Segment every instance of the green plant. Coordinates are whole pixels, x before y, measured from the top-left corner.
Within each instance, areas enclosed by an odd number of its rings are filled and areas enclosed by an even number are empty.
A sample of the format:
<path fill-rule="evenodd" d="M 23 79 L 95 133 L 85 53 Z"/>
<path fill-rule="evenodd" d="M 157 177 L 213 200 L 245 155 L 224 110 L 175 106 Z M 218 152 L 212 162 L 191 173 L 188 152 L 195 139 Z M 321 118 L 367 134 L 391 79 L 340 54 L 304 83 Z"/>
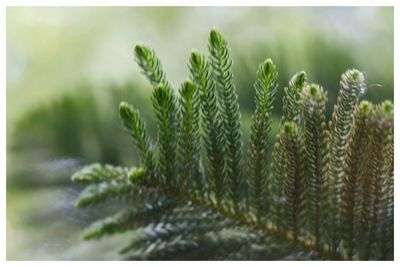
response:
<path fill-rule="evenodd" d="M 117 167 L 97 164 L 89 165 L 72 176 L 72 181 L 88 185 L 78 198 L 77 207 L 84 207 L 115 199 L 124 200 L 127 207 L 117 214 L 94 223 L 83 235 L 85 239 L 95 239 L 107 235 L 131 231 L 133 241 L 120 251 L 129 259 L 387 259 L 393 258 L 393 105 L 389 100 L 377 106 L 365 101 L 358 104 L 358 99 L 366 90 L 364 73 L 354 69 L 348 70 L 342 75 L 340 93 L 330 123 L 325 118 L 327 94 L 321 86 L 307 83 L 305 72 L 298 72 L 291 80 L 285 92 L 281 125 L 273 151 L 269 151 L 271 115 L 277 87 L 277 70 L 271 59 L 264 61 L 258 68 L 255 85 L 256 108 L 252 124 L 247 166 L 241 155 L 242 146 L 239 109 L 232 79 L 232 62 L 227 42 L 217 30 L 212 29 L 209 41 L 210 60 L 198 52 L 192 52 L 189 63 L 191 80 L 184 82 L 177 97 L 168 81 L 159 60 L 152 50 L 143 45 L 135 46 L 136 58 L 145 75 L 154 87 L 152 100 L 158 127 L 158 142 L 154 145 L 146 131 L 145 124 L 137 110 L 126 102 L 120 103 L 120 114 L 123 124 L 131 136 L 139 152 L 141 167 Z"/>

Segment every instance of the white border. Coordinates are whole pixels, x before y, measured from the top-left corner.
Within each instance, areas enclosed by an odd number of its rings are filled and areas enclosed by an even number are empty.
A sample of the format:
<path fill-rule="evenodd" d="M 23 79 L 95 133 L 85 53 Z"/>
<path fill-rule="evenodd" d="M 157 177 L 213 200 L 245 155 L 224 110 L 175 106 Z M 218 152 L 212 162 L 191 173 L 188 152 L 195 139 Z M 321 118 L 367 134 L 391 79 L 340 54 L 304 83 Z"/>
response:
<path fill-rule="evenodd" d="M 23 265 L 36 266 L 52 266 L 56 264 L 68 266 L 72 263 L 68 262 L 46 262 L 42 261 L 38 262 L 18 262 L 6 261 L 6 161 L 6 10 L 7 6 L 164 6 L 276 6 L 395 6 L 394 11 L 395 26 L 398 21 L 397 17 L 399 13 L 399 1 L 391 0 L 367 0 L 363 1 L 357 0 L 325 0 L 313 1 L 289 0 L 273 1 L 251 0 L 211 0 L 193 1 L 173 0 L 169 1 L 151 0 L 130 1 L 126 0 L 45 0 L 38 1 L 20 0 L 6 0 L 1 2 L 0 19 L 1 40 L 0 45 L 0 78 L 1 92 L 0 103 L 1 129 L 0 133 L 1 147 L 0 159 L 1 183 L 0 199 L 2 208 L 0 214 L 1 225 L 0 236 L 1 261 L 9 266 L 19 266 Z M 321 264 L 321 262 L 308 262 L 231 262 L 227 263 L 217 262 L 207 262 L 207 264 L 215 265 L 226 264 L 232 266 L 240 266 L 247 264 L 262 266 L 269 264 L 284 266 L 295 264 L 306 266 L 311 265 Z M 395 166 L 400 166 L 399 157 L 399 136 L 397 128 L 400 123 L 400 116 L 396 116 L 400 113 L 397 101 L 399 94 L 395 88 L 394 93 L 395 108 Z M 397 89 L 399 82 L 399 69 L 400 59 L 397 50 L 399 31 L 398 25 L 395 29 L 394 71 L 395 77 L 394 84 Z M 187 265 L 187 262 L 113 262 L 113 264 L 132 266 L 132 264 L 149 265 L 160 264 L 168 266 Z M 399 190 L 397 190 L 399 183 L 395 177 L 395 225 L 398 221 L 399 203 Z M 100 267 L 111 263 L 109 262 L 75 262 L 72 264 L 80 266 L 90 264 L 95 264 Z M 399 241 L 398 228 L 395 231 L 395 261 L 399 260 L 399 253 L 397 253 Z M 339 264 L 368 265 L 376 264 L 373 262 L 344 262 Z M 378 265 L 393 265 L 395 262 L 379 262 Z M 191 265 L 203 266 L 204 262 L 190 262 Z M 337 264 L 337 262 L 325 262 L 326 265 Z M 398 177 L 398 168 L 395 168 L 395 176 Z"/>

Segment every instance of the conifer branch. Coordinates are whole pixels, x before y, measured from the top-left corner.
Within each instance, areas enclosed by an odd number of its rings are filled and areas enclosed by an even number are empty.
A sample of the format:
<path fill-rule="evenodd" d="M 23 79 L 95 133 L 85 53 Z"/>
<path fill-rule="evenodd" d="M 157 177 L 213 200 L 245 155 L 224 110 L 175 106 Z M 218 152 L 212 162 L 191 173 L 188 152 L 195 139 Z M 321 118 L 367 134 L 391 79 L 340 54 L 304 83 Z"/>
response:
<path fill-rule="evenodd" d="M 86 167 L 72 176 L 72 181 L 87 185 L 78 198 L 77 207 L 84 207 L 94 204 L 101 204 L 110 199 L 126 199 L 135 204 L 107 219 L 94 224 L 83 237 L 91 239 L 135 229 L 135 237 L 122 251 L 130 259 L 264 259 L 276 252 L 275 258 L 296 259 L 301 255 L 315 259 L 393 259 L 393 145 L 393 104 L 388 101 L 372 109 L 372 104 L 364 102 L 357 106 L 358 98 L 365 90 L 364 74 L 356 70 L 349 70 L 342 75 L 341 88 L 328 130 L 325 123 L 326 93 L 319 85 L 306 85 L 305 72 L 299 72 L 292 78 L 285 90 L 283 116 L 268 172 L 268 147 L 272 108 L 277 86 L 277 70 L 270 59 L 259 66 L 256 79 L 256 107 L 251 130 L 248 169 L 246 173 L 241 171 L 241 152 L 242 146 L 239 109 L 232 79 L 232 61 L 227 43 L 216 30 L 211 30 L 209 46 L 211 64 L 198 52 L 192 52 L 189 64 L 192 81 L 183 83 L 179 96 L 175 97 L 159 61 L 152 50 L 141 45 L 135 47 L 136 58 L 145 75 L 155 87 L 152 98 L 158 129 L 157 155 L 151 151 L 151 142 L 137 110 L 123 101 L 120 106 L 120 115 L 123 123 L 137 147 L 143 168 L 126 168 L 95 164 Z M 249 186 L 249 200 L 242 192 L 246 190 L 246 180 Z M 202 159 L 206 163 L 204 172 L 199 166 Z M 205 149 L 205 157 L 200 156 L 201 144 Z M 249 210 L 241 209 L 248 199 Z"/>
<path fill-rule="evenodd" d="M 136 249 L 136 253 L 145 251 L 148 245 L 150 245 L 159 240 L 166 242 L 176 239 L 177 236 L 187 239 L 194 234 L 204 235 L 210 232 L 219 231 L 225 227 L 230 226 L 226 219 L 208 210 L 190 205 L 191 206 L 178 207 L 169 211 L 169 213 L 163 214 L 159 221 L 160 222 L 154 221 L 144 228 L 143 230 L 136 234 L 132 241 L 124 248 L 119 253 L 124 254 Z M 210 219 L 215 220 L 219 220 L 219 222 L 215 224 L 210 224 Z M 202 214 L 206 214 L 208 216 L 203 216 Z"/>
<path fill-rule="evenodd" d="M 385 193 L 387 194 L 385 206 L 386 206 L 386 212 L 384 216 L 387 218 L 384 225 L 381 243 L 381 259 L 393 259 L 394 257 L 393 253 L 394 253 L 394 198 L 394 131 L 394 126 L 393 124 L 392 131 L 388 136 L 385 149 L 386 153 L 385 154 L 387 174 L 388 180 L 388 185 Z"/>
<path fill-rule="evenodd" d="M 165 84 L 161 84 L 155 88 L 152 96 L 153 108 L 156 114 L 158 130 L 158 142 L 159 146 L 158 149 L 157 172 L 160 177 L 161 182 L 171 185 L 173 187 L 177 187 L 177 171 L 176 173 L 177 156 L 176 141 L 178 126 L 176 100 L 171 89 L 169 89 Z"/>
<path fill-rule="evenodd" d="M 332 220 L 332 246 L 336 248 L 339 244 L 340 237 L 337 233 L 341 230 L 339 229 L 340 221 L 340 210 L 341 194 L 344 172 L 344 163 L 346 147 L 350 133 L 352 129 L 353 117 L 353 113 L 359 98 L 366 90 L 365 79 L 363 73 L 355 69 L 351 69 L 346 71 L 341 77 L 339 96 L 335 105 L 334 110 L 330 124 L 331 139 L 330 142 L 330 163 L 329 174 L 332 190 L 331 196 Z"/>
<path fill-rule="evenodd" d="M 315 252 L 329 259 L 336 260 L 341 260 L 344 258 L 335 251 L 333 251 L 326 247 L 317 246 L 310 240 L 297 238 L 293 231 L 287 229 L 294 225 L 286 218 L 287 214 L 298 214 L 298 226 L 304 225 L 305 219 L 305 212 L 304 191 L 301 190 L 303 186 L 291 187 L 293 189 L 291 196 L 300 196 L 300 202 L 293 203 L 295 207 L 302 208 L 299 210 L 291 209 L 289 204 L 286 200 L 286 192 L 290 192 L 290 184 L 286 185 L 281 180 L 281 187 L 283 190 L 283 200 L 284 210 L 279 224 L 267 220 L 263 223 L 255 222 L 252 216 L 238 213 L 229 207 L 223 206 L 218 206 L 210 199 L 194 196 L 187 192 L 181 191 L 177 191 L 172 188 L 164 187 L 164 193 L 178 199 L 185 200 L 196 205 L 207 208 L 214 212 L 216 212 L 238 224 L 238 225 L 247 226 L 254 229 L 264 231 L 269 235 L 285 241 L 291 246 L 299 246 L 306 251 Z M 299 164 L 295 165 L 291 159 L 291 161 L 285 160 L 285 164 L 282 169 L 296 169 L 293 173 L 304 174 L 304 164 Z M 301 134 L 299 135 L 297 131 L 298 129 L 294 123 L 287 123 L 290 125 L 286 129 L 290 134 L 290 138 L 301 139 Z M 279 134 L 282 140 L 287 141 L 285 134 Z M 299 155 L 296 150 L 293 154 L 294 158 L 298 158 Z M 300 177 L 299 175 L 296 179 L 289 179 L 285 181 L 298 181 Z M 282 127 L 280 132 L 284 132 L 284 128 Z M 290 146 L 284 145 L 284 149 Z M 284 151 L 290 152 L 290 148 Z M 292 211 L 298 211 L 298 213 L 292 213 Z M 292 175 L 288 177 L 295 177 Z M 285 186 L 287 190 L 285 193 Z M 286 174 L 284 174 L 286 180 Z M 301 192 L 301 194 L 296 194 Z"/>
<path fill-rule="evenodd" d="M 217 203 L 220 204 L 223 196 L 224 156 L 223 127 L 217 103 L 217 90 L 213 80 L 211 67 L 204 56 L 197 52 L 192 52 L 190 59 L 189 66 L 192 80 L 195 82 L 200 94 L 201 119 L 202 133 L 202 137 L 207 156 L 206 159 L 206 180 L 211 188 Z"/>
<path fill-rule="evenodd" d="M 291 78 L 289 82 L 289 86 L 284 88 L 284 92 L 285 94 L 283 98 L 283 122 L 288 121 L 293 121 L 300 125 L 301 114 L 300 105 L 301 97 L 301 93 L 303 89 L 307 82 L 306 72 L 302 71 L 297 73 Z"/>
<path fill-rule="evenodd" d="M 328 141 L 326 138 L 326 129 L 325 114 L 327 99 L 327 94 L 322 87 L 315 84 L 305 86 L 301 95 L 302 103 L 301 107 L 304 120 L 304 125 L 305 147 L 307 162 L 306 161 L 307 168 L 306 172 L 307 176 L 308 200 L 309 210 L 308 217 L 310 224 L 310 230 L 317 246 L 321 245 L 321 239 L 326 238 L 325 233 L 323 233 L 323 227 L 327 222 L 329 208 L 328 204 L 329 190 L 329 183 L 327 173 L 328 169 Z"/>
<path fill-rule="evenodd" d="M 132 138 L 132 140 L 139 152 L 140 163 L 141 163 L 145 166 L 148 173 L 148 178 L 150 179 L 154 176 L 155 172 L 155 159 L 152 151 L 151 150 L 151 143 L 150 138 L 146 130 L 144 121 L 141 118 L 138 110 L 134 109 L 132 106 L 125 102 L 122 102 L 119 107 L 119 111 L 122 122 L 126 130 L 128 131 Z"/>
<path fill-rule="evenodd" d="M 200 158 L 200 144 L 199 121 L 199 100 L 198 91 L 195 84 L 189 80 L 182 84 L 180 92 L 180 114 L 181 120 L 178 141 L 178 162 L 180 162 L 179 176 L 181 180 L 179 184 L 183 187 L 182 189 L 193 189 L 197 191 L 202 190 L 201 177 L 199 168 Z M 190 188 L 188 187 L 190 183 Z"/>
<path fill-rule="evenodd" d="M 365 205 L 373 205 L 363 214 L 367 216 L 364 220 L 368 222 L 368 238 L 363 256 L 370 255 L 374 251 L 379 258 L 383 257 L 388 252 L 387 249 L 393 245 L 388 245 L 385 239 L 385 232 L 389 231 L 390 223 L 388 223 L 392 218 L 388 217 L 389 211 L 389 203 L 388 198 L 391 197 L 390 187 L 392 182 L 390 172 L 387 167 L 387 162 L 384 157 L 388 154 L 387 149 L 392 141 L 393 127 L 393 105 L 390 101 L 387 101 L 377 106 L 373 115 L 370 150 L 368 152 L 368 169 L 371 180 L 370 188 L 371 196 L 371 202 L 366 202 Z"/>
<path fill-rule="evenodd" d="M 153 50 L 142 44 L 135 45 L 134 51 L 137 63 L 141 68 L 143 73 L 154 87 L 160 84 L 164 84 L 167 88 L 171 89 L 172 88 L 167 79 L 166 74 L 163 69 L 160 61 Z"/>
<path fill-rule="evenodd" d="M 296 241 L 300 232 L 300 228 L 305 222 L 305 199 L 306 185 L 304 169 L 304 154 L 302 137 L 298 126 L 293 122 L 285 122 L 281 128 L 279 134 L 282 141 L 285 158 L 282 166 L 283 174 L 278 174 L 278 177 L 283 177 L 282 184 L 283 196 L 284 204 L 283 202 L 284 209 L 283 213 L 285 220 L 285 227 Z"/>
<path fill-rule="evenodd" d="M 272 172 L 270 175 L 269 194 L 271 199 L 270 212 L 272 219 L 272 221 L 278 225 L 282 223 L 283 213 L 283 204 L 284 198 L 283 194 L 282 181 L 284 180 L 285 172 L 284 168 L 285 162 L 285 148 L 284 141 L 281 134 L 278 133 L 272 154 L 272 162 L 271 166 Z M 301 94 L 303 88 L 306 84 L 307 77 L 305 72 L 302 71 L 295 74 L 289 81 L 289 87 L 284 88 L 283 105 L 283 114 L 280 126 L 281 129 L 285 122 L 293 122 L 300 123 L 301 108 L 300 106 Z"/>
<path fill-rule="evenodd" d="M 274 101 L 277 89 L 277 74 L 276 67 L 270 59 L 266 59 L 258 68 L 256 80 L 254 87 L 256 92 L 255 99 L 256 108 L 251 129 L 250 146 L 248 154 L 249 154 L 249 175 L 248 180 L 250 209 L 256 216 L 257 220 L 260 220 L 260 215 L 266 215 L 269 201 L 268 190 L 268 157 L 269 135 L 271 130 L 273 101 Z"/>
<path fill-rule="evenodd" d="M 235 87 L 233 82 L 232 63 L 230 56 L 230 49 L 227 44 L 227 42 L 223 37 L 216 29 L 212 29 L 210 34 L 209 43 L 210 60 L 213 70 L 214 80 L 218 90 L 219 100 L 223 122 L 225 147 L 224 149 L 225 155 L 224 154 L 226 173 L 223 177 L 227 180 L 228 190 L 228 196 L 235 210 L 239 210 L 239 205 L 241 201 L 241 188 L 244 184 L 244 180 L 242 176 L 241 166 L 242 144 L 242 138 L 239 107 L 237 99 L 238 97 L 235 91 Z"/>
<path fill-rule="evenodd" d="M 92 184 L 88 186 L 80 193 L 76 202 L 76 207 L 81 208 L 91 205 L 100 203 L 109 200 L 113 198 L 120 198 L 135 194 L 138 190 L 127 180 L 121 181 L 112 181 Z"/>
<path fill-rule="evenodd" d="M 282 182 L 285 178 L 285 147 L 283 137 L 279 132 L 277 136 L 276 140 L 272 154 L 272 158 L 270 178 L 271 182 L 269 185 L 269 189 L 268 193 L 270 197 L 271 204 L 269 208 L 269 213 L 271 217 L 272 222 L 277 225 L 281 225 L 283 217 L 283 204 L 284 198 L 283 193 Z"/>
<path fill-rule="evenodd" d="M 114 215 L 101 220 L 95 222 L 86 229 L 83 234 L 83 239 L 87 240 L 100 238 L 106 235 L 111 235 L 117 233 L 121 233 L 136 228 L 140 225 L 146 224 L 150 222 L 155 222 L 157 217 L 160 217 L 160 211 L 165 211 L 171 208 L 169 202 L 165 202 L 157 203 L 157 202 L 152 205 L 147 205 L 140 208 L 136 208 L 126 209 Z"/>
<path fill-rule="evenodd" d="M 349 144 L 346 150 L 345 167 L 345 175 L 343 181 L 342 197 L 341 208 L 342 212 L 341 219 L 342 231 L 341 231 L 344 244 L 345 254 L 350 260 L 353 256 L 356 244 L 356 237 L 365 233 L 360 233 L 356 234 L 357 229 L 360 229 L 362 223 L 361 220 L 362 191 L 362 182 L 361 180 L 365 173 L 367 158 L 367 148 L 369 144 L 369 136 L 368 136 L 371 125 L 371 115 L 373 110 L 373 106 L 370 102 L 362 101 L 355 111 L 354 116 L 354 129 L 353 129 L 350 137 Z"/>
<path fill-rule="evenodd" d="M 73 182 L 84 184 L 98 183 L 102 182 L 121 181 L 125 181 L 126 179 L 137 180 L 142 180 L 147 174 L 145 169 L 141 168 L 134 168 L 136 167 L 129 168 L 117 166 L 113 166 L 108 164 L 102 165 L 98 163 L 95 163 L 90 165 L 85 166 L 80 170 L 74 173 L 71 178 Z"/>

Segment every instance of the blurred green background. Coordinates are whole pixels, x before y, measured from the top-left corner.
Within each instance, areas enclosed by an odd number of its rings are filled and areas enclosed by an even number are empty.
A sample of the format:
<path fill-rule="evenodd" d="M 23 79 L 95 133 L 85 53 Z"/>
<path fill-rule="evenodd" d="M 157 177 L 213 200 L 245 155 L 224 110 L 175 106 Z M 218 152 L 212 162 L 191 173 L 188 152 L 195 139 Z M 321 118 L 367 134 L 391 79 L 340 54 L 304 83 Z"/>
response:
<path fill-rule="evenodd" d="M 84 242 L 79 239 L 79 233 L 90 221 L 104 213 L 94 207 L 77 212 L 73 202 L 81 187 L 71 184 L 69 176 L 83 164 L 98 161 L 104 163 L 135 165 L 138 159 L 129 138 L 120 125 L 117 113 L 118 103 L 124 99 L 139 108 L 153 137 L 155 137 L 155 126 L 150 101 L 151 89 L 133 59 L 132 48 L 135 43 L 144 42 L 155 49 L 172 84 L 176 89 L 188 76 L 187 61 L 193 47 L 206 53 L 209 30 L 214 26 L 222 32 L 231 46 L 234 63 L 234 77 L 237 87 L 242 115 L 245 148 L 248 140 L 254 93 L 252 86 L 258 64 L 268 57 L 272 58 L 279 70 L 279 91 L 275 105 L 274 132 L 279 121 L 283 88 L 295 71 L 306 70 L 309 81 L 318 83 L 328 90 L 329 101 L 328 116 L 330 115 L 338 92 L 340 76 L 347 68 L 354 67 L 365 72 L 369 88 L 364 98 L 377 102 L 387 99 L 393 100 L 393 7 L 305 7 L 299 8 L 245 7 L 180 8 L 170 7 L 81 7 L 77 8 L 55 7 L 7 7 L 7 256 L 7 260 L 66 259 L 118 259 L 114 246 L 127 237 L 119 236 L 97 242 Z"/>

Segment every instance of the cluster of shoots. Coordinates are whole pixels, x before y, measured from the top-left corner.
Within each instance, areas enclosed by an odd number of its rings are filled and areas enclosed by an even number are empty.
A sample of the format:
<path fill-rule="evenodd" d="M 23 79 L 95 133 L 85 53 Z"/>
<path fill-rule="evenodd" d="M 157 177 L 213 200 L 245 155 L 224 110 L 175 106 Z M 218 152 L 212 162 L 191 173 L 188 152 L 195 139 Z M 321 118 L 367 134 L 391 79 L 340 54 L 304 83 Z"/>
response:
<path fill-rule="evenodd" d="M 95 203 L 129 192 L 163 192 L 166 197 L 206 208 L 211 214 L 217 213 L 236 222 L 277 237 L 287 242 L 332 259 L 391 259 L 393 254 L 393 105 L 389 100 L 379 104 L 359 100 L 366 90 L 366 80 L 363 72 L 352 68 L 344 72 L 338 85 L 339 93 L 332 115 L 327 115 L 326 108 L 328 97 L 327 91 L 320 85 L 308 81 L 305 71 L 297 72 L 284 89 L 278 85 L 278 69 L 270 58 L 259 64 L 254 83 L 255 95 L 255 111 L 252 117 L 251 132 L 248 152 L 244 153 L 238 98 L 233 80 L 232 61 L 227 41 L 216 29 L 212 29 L 209 37 L 208 56 L 196 51 L 191 53 L 188 65 L 190 76 L 177 91 L 173 89 L 154 51 L 143 44 L 135 45 L 134 53 L 139 66 L 153 87 L 152 101 L 158 128 L 157 140 L 151 139 L 137 109 L 125 102 L 120 103 L 119 110 L 123 125 L 131 136 L 140 157 L 141 168 L 126 168 L 96 165 L 92 165 L 75 174 L 72 180 L 84 183 L 91 182 L 78 201 L 79 206 Z M 89 232 L 88 239 L 104 232 L 120 232 L 138 220 L 143 220 L 144 211 L 119 215 L 108 228 L 102 225 Z M 283 105 L 283 113 L 275 144 L 271 144 L 271 129 L 274 105 Z M 149 211 L 149 218 L 163 212 L 168 213 L 169 201 L 164 205 L 153 205 Z M 277 90 L 284 90 L 283 101 L 275 101 Z"/>

